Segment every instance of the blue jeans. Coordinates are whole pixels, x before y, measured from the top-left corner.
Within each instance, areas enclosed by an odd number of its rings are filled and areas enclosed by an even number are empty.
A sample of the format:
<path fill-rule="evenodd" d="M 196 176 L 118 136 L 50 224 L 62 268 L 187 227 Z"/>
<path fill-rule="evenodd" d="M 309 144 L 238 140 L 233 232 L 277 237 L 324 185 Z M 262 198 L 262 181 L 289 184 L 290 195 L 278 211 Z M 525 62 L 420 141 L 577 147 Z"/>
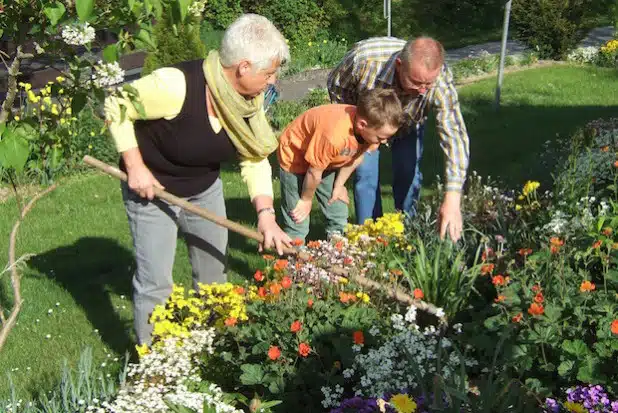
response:
<path fill-rule="evenodd" d="M 402 127 L 391 140 L 392 156 L 393 182 L 392 186 L 396 210 L 402 211 L 413 217 L 416 213 L 416 204 L 419 198 L 422 181 L 422 174 L 420 170 L 420 162 L 422 157 L 424 128 L 412 123 L 409 127 Z M 383 215 L 379 178 L 379 160 L 380 150 L 365 154 L 363 161 L 355 171 L 354 184 L 354 195 L 356 215 L 356 223 L 361 224 L 368 218 L 375 219 Z"/>

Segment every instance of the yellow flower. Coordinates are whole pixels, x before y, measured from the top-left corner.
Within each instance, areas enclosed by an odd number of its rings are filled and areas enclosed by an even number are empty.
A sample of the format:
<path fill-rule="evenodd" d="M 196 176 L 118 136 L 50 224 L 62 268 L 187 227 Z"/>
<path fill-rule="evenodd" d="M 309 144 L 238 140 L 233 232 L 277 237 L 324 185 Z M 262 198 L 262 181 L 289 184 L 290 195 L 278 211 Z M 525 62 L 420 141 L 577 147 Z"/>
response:
<path fill-rule="evenodd" d="M 367 294 L 362 292 L 359 292 L 356 294 L 357 298 L 358 298 L 365 303 L 369 303 L 370 299 L 370 298 Z"/>
<path fill-rule="evenodd" d="M 29 90 L 27 93 L 29 101 L 33 103 L 36 103 L 38 101 L 38 97 L 35 95 L 33 91 Z"/>
<path fill-rule="evenodd" d="M 326 38 L 325 40 L 324 38 L 323 43 L 326 44 L 327 42 Z"/>
<path fill-rule="evenodd" d="M 60 124 L 63 125 L 66 123 L 66 120 L 63 118 L 60 119 Z"/>
<path fill-rule="evenodd" d="M 310 47 L 314 44 L 312 42 L 308 42 L 308 46 Z"/>
<path fill-rule="evenodd" d="M 20 119 L 21 118 L 17 115 L 15 115 L 14 118 L 15 121 L 19 121 Z"/>
<path fill-rule="evenodd" d="M 90 134 L 91 137 L 94 137 L 95 136 L 95 132 L 93 131 L 91 131 Z"/>
<path fill-rule="evenodd" d="M 92 145 L 88 145 L 88 149 L 92 149 L 94 147 Z"/>
<path fill-rule="evenodd" d="M 588 413 L 588 411 L 582 404 L 571 402 L 566 402 L 565 404 L 564 402 L 564 406 L 569 412 L 576 413 Z"/>
<path fill-rule="evenodd" d="M 59 115 L 58 108 L 56 104 L 52 104 L 51 111 L 52 114 L 55 115 Z"/>
<path fill-rule="evenodd" d="M 46 109 L 45 105 L 41 105 L 40 107 L 41 111 L 45 111 Z"/>
<path fill-rule="evenodd" d="M 60 83 L 62 83 L 65 79 L 65 78 L 61 76 L 57 76 L 59 77 L 56 77 L 56 81 Z"/>
<path fill-rule="evenodd" d="M 389 402 L 396 410 L 399 413 L 412 413 L 416 412 L 417 404 L 411 399 L 409 395 L 405 394 L 397 394 L 392 396 Z"/>
<path fill-rule="evenodd" d="M 65 112 L 66 112 L 67 115 L 71 115 L 72 113 L 72 111 L 70 107 L 68 108 L 67 108 Z"/>
<path fill-rule="evenodd" d="M 339 277 L 338 281 L 340 281 L 338 282 L 342 284 L 346 284 L 348 283 L 348 279 L 344 277 Z"/>
<path fill-rule="evenodd" d="M 520 211 L 522 208 L 522 206 L 520 205 L 516 205 L 515 208 L 516 211 Z"/>
<path fill-rule="evenodd" d="M 540 183 L 536 181 L 527 181 L 523 189 L 523 195 L 527 197 L 528 196 L 533 192 L 534 192 L 540 187 Z"/>
<path fill-rule="evenodd" d="M 149 353 L 150 351 L 148 345 L 144 344 L 140 345 L 136 345 L 135 347 L 140 358 Z"/>
<path fill-rule="evenodd" d="M 61 89 L 60 88 L 58 92 L 60 95 L 64 94 L 64 89 L 62 88 Z"/>

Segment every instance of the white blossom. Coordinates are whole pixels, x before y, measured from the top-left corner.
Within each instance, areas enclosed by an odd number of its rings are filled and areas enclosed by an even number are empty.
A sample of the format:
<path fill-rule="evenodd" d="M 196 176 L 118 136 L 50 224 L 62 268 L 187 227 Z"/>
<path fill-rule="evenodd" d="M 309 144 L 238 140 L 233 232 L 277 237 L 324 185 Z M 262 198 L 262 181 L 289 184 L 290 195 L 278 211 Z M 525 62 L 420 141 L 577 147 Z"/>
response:
<path fill-rule="evenodd" d="M 77 23 L 63 27 L 61 35 L 65 43 L 70 45 L 79 46 L 88 44 L 92 42 L 95 38 L 95 29 L 86 22 L 84 23 Z"/>
<path fill-rule="evenodd" d="M 120 83 L 124 80 L 125 73 L 123 69 L 119 66 L 118 62 L 106 63 L 99 61 L 95 67 L 95 71 L 92 75 L 92 81 L 95 86 L 99 88 L 103 88 L 111 86 Z"/>

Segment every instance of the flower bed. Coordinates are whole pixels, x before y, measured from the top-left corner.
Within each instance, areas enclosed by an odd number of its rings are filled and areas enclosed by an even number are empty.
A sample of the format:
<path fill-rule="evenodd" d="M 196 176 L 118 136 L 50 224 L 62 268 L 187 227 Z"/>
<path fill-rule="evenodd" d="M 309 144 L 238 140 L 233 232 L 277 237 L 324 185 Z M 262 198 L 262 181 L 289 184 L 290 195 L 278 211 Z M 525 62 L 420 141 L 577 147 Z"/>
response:
<path fill-rule="evenodd" d="M 264 254 L 263 265 L 242 284 L 202 285 L 197 292 L 176 287 L 165 306 L 157 307 L 150 318 L 154 326 L 153 346 L 138 348 L 141 363 L 130 365 L 119 394 L 112 400 L 84 406 L 83 411 L 118 412 L 147 411 L 202 412 L 270 411 L 329 412 L 618 412 L 618 291 L 618 230 L 616 121 L 594 121 L 572 140 L 573 149 L 560 161 L 553 192 L 543 191 L 540 182 L 529 181 L 518 191 L 503 191 L 472 173 L 463 206 L 466 225 L 463 240 L 456 244 L 436 238 L 435 219 L 442 188 L 436 187 L 436 196 L 423 201 L 414 221 L 393 213 L 360 226 L 350 225 L 344 234 L 300 246 L 300 258 L 279 259 Z M 408 299 L 392 299 L 394 288 L 407 293 Z M 370 289 L 366 279 L 383 287 Z"/>

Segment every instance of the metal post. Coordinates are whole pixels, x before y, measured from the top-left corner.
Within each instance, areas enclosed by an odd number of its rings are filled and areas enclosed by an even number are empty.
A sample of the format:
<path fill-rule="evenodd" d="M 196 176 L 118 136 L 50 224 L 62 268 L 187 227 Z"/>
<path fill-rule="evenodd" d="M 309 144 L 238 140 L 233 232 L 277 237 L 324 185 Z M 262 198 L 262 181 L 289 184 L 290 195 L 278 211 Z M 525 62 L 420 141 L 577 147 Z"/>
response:
<path fill-rule="evenodd" d="M 503 27 L 502 40 L 500 62 L 498 74 L 498 78 L 496 91 L 495 96 L 495 107 L 497 110 L 500 106 L 501 90 L 503 80 L 504 68 L 507 50 L 506 51 L 508 37 L 508 33 L 512 0 L 508 0 L 505 5 L 504 23 Z"/>
<path fill-rule="evenodd" d="M 387 20 L 387 36 L 391 37 L 391 0 L 384 0 L 383 5 L 384 16 Z"/>

